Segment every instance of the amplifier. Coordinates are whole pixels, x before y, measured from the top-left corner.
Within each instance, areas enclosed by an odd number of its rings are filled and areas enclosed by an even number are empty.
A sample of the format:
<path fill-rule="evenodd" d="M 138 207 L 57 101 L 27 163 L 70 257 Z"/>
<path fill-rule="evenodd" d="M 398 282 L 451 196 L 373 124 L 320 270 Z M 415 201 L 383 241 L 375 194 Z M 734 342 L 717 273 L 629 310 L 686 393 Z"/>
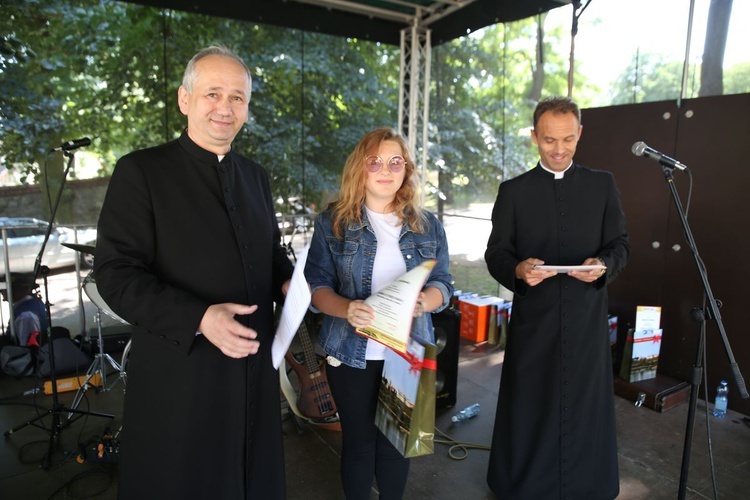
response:
<path fill-rule="evenodd" d="M 131 338 L 132 332 L 124 332 L 118 333 L 102 334 L 103 352 L 107 353 L 118 352 L 122 352 Z M 92 355 L 99 353 L 99 339 L 97 334 L 91 335 L 90 334 Z"/>

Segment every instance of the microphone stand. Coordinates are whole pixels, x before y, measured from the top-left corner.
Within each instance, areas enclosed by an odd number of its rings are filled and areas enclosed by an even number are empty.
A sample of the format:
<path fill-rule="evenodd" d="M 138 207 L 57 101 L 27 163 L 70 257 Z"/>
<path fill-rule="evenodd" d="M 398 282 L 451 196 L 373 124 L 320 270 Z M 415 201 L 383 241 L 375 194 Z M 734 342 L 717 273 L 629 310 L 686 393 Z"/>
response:
<path fill-rule="evenodd" d="M 706 268 L 700 256 L 674 183 L 673 172 L 674 167 L 662 164 L 663 171 L 682 224 L 686 240 L 693 254 L 702 283 L 705 295 L 708 301 L 708 317 L 716 321 L 729 359 L 733 375 L 742 398 L 750 397 L 746 389 L 745 383 L 734 357 L 724 327 L 719 310 L 719 305 L 713 294 L 708 281 Z M 698 341 L 696 361 L 692 370 L 690 400 L 683 452 L 681 473 L 678 496 L 678 500 L 684 500 L 686 492 L 693 430 L 697 403 L 697 397 L 702 375 L 702 354 L 705 347 L 705 336 L 702 328 Z"/>
<path fill-rule="evenodd" d="M 52 398 L 53 403 L 50 409 L 34 418 L 3 433 L 6 438 L 25 427 L 30 425 L 49 431 L 48 453 L 42 458 L 42 468 L 46 470 L 50 468 L 53 452 L 59 441 L 60 433 L 64 427 L 61 415 L 65 413 L 74 413 L 79 414 L 79 418 L 84 415 L 90 415 L 108 418 L 115 418 L 112 414 L 85 411 L 67 408 L 59 402 L 56 376 L 54 348 L 54 344 L 51 333 L 52 324 L 51 317 L 51 305 L 49 301 L 48 280 L 49 268 L 41 264 L 44 253 L 53 225 L 67 176 L 74 162 L 74 154 L 64 149 L 62 154 L 69 158 L 54 204 L 45 236 L 39 253 L 36 258 L 34 272 L 35 281 L 41 272 L 44 282 L 46 314 L 48 327 L 46 332 L 51 372 Z M 49 429 L 36 423 L 48 415 L 52 415 L 52 421 Z"/>

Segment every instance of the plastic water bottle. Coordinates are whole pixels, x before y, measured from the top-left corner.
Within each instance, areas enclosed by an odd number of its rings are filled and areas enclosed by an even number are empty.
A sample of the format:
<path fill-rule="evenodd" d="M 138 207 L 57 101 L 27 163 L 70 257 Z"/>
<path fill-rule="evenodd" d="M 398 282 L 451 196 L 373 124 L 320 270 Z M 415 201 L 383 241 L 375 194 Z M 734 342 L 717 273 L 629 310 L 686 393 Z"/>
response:
<path fill-rule="evenodd" d="M 723 418 L 726 414 L 727 410 L 728 398 L 728 389 L 727 382 L 723 379 L 717 389 L 717 391 L 713 413 L 715 417 Z"/>
<path fill-rule="evenodd" d="M 476 403 L 472 405 L 465 408 L 454 415 L 451 419 L 453 423 L 459 422 L 470 419 L 478 415 L 480 411 L 480 403 Z"/>

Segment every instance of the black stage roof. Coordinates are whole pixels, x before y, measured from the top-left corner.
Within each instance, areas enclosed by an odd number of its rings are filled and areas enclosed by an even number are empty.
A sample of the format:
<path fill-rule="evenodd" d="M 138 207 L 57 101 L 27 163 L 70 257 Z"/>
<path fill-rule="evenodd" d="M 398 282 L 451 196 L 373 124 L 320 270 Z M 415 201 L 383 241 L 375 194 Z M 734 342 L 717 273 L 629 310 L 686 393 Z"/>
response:
<path fill-rule="evenodd" d="M 523 19 L 571 3 L 573 0 L 124 0 L 132 3 L 260 23 L 334 35 L 374 41 L 395 45 L 400 45 L 400 31 L 421 19 L 421 25 L 432 30 L 431 37 L 432 45 L 438 45 L 489 25 Z"/>

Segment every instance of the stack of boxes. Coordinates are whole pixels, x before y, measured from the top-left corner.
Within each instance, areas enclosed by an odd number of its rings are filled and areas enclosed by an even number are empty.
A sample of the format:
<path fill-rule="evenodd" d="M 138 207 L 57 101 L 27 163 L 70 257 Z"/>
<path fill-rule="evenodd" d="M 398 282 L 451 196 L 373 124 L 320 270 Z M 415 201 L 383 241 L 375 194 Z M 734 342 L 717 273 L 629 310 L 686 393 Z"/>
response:
<path fill-rule="evenodd" d="M 502 322 L 501 314 L 507 309 L 504 299 L 490 295 L 479 296 L 475 293 L 464 294 L 458 293 L 456 299 L 461 316 L 460 325 L 460 336 L 465 338 L 475 343 L 488 342 L 496 345 L 499 341 L 499 326 Z"/>

